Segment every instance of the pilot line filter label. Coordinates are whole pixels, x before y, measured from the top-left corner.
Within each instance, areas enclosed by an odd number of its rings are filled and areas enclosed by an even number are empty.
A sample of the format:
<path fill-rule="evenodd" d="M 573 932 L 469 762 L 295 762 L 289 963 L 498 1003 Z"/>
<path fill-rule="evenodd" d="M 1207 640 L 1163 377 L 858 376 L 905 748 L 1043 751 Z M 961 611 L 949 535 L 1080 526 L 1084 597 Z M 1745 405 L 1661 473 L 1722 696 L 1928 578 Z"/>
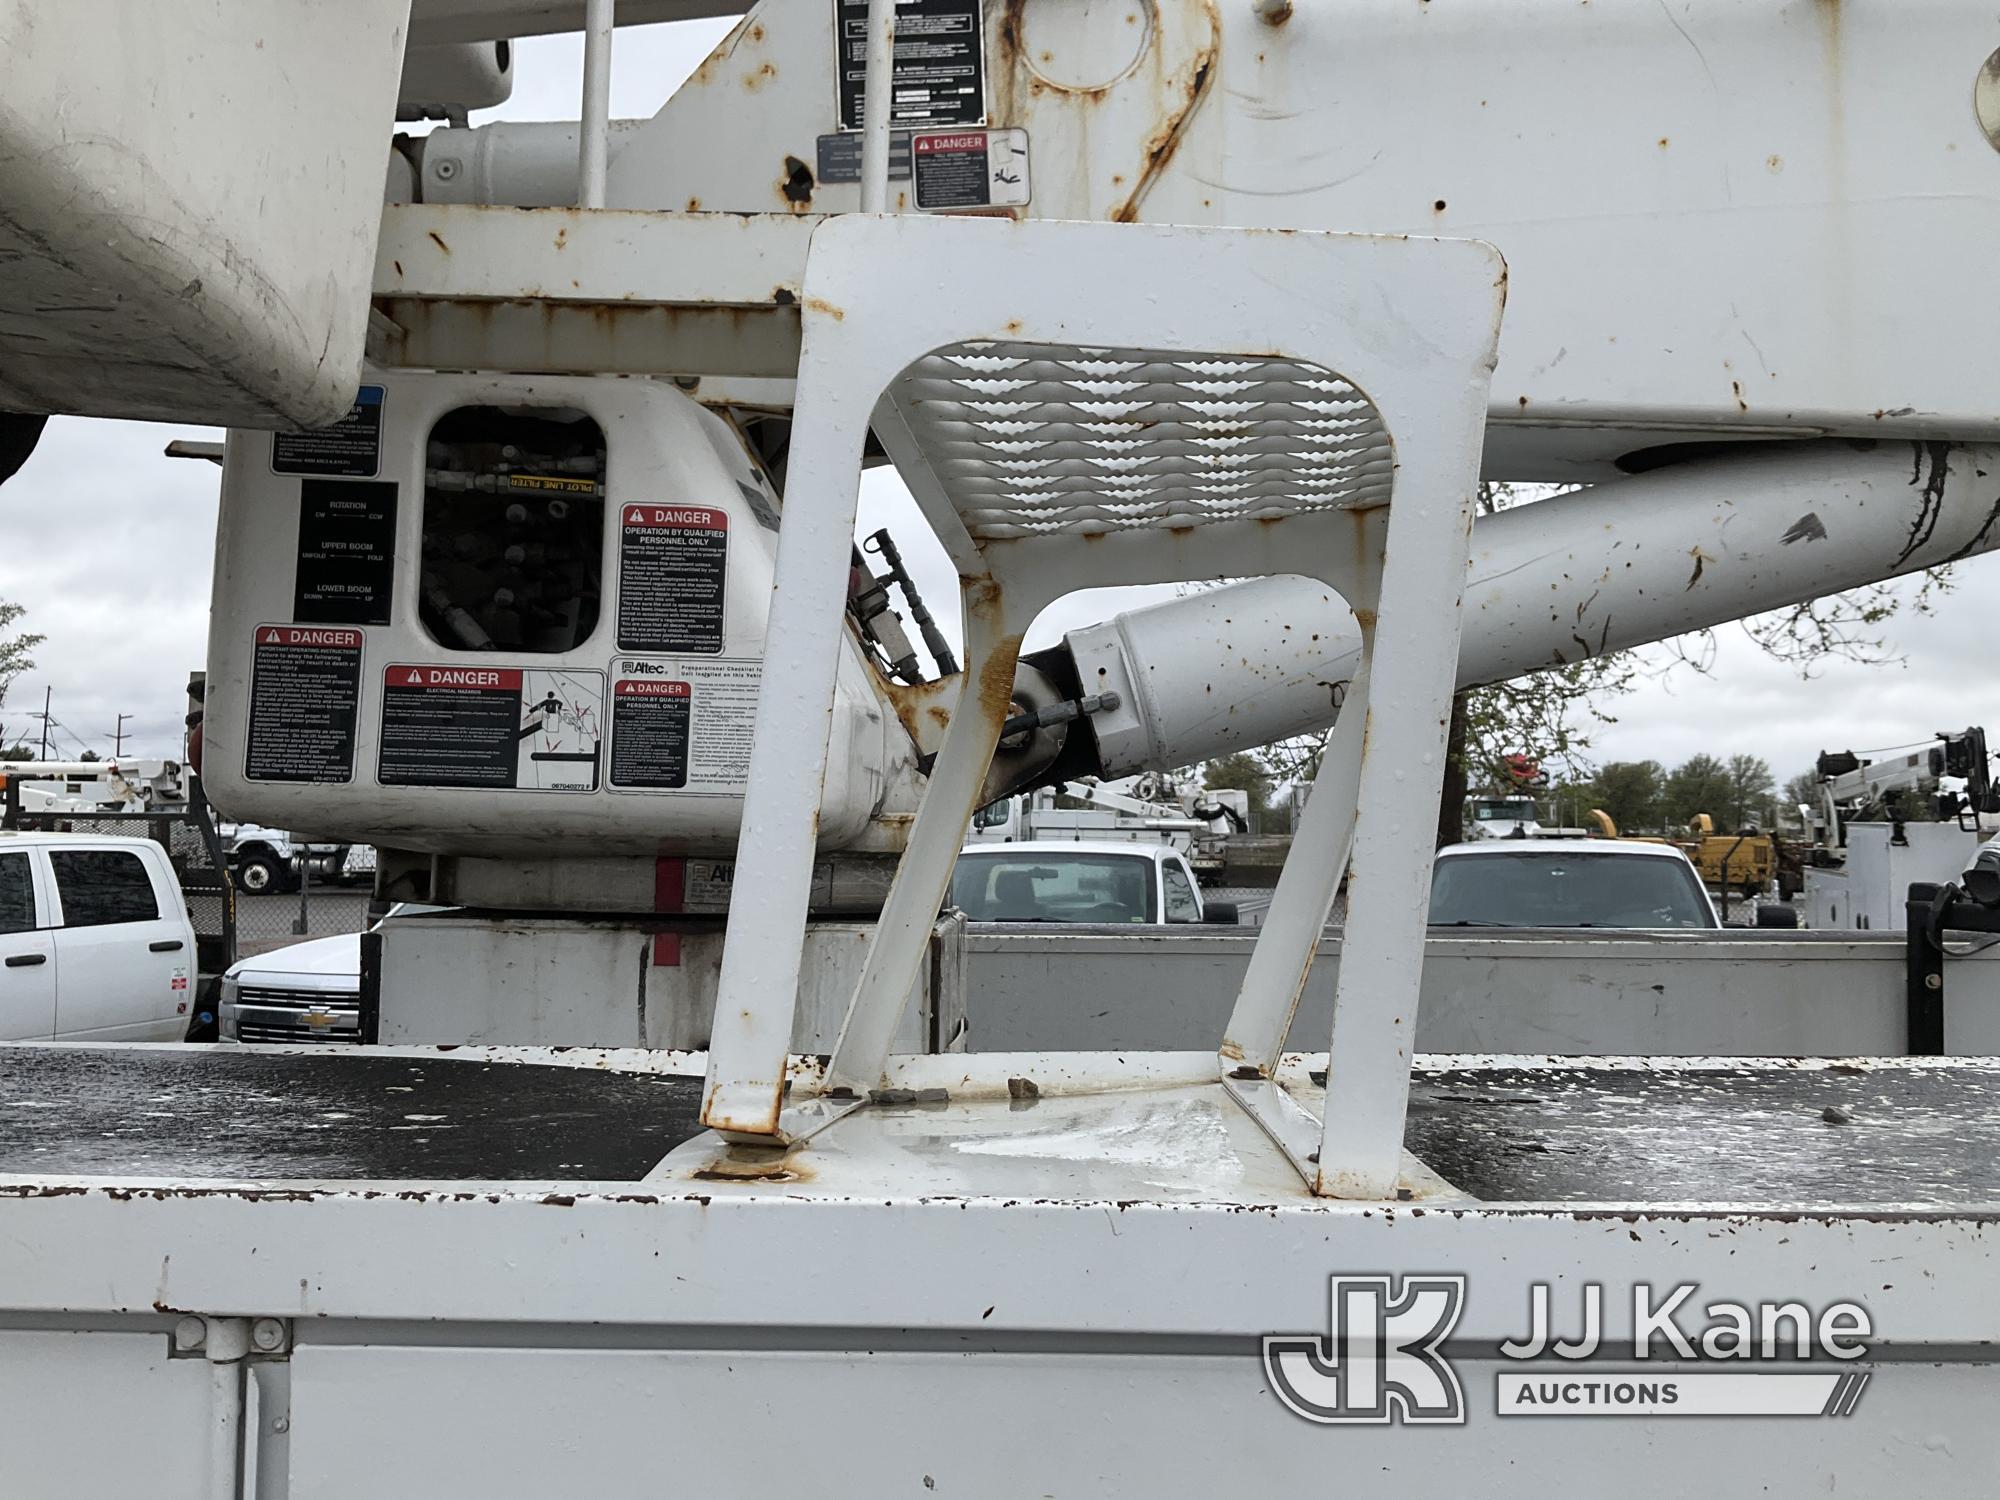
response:
<path fill-rule="evenodd" d="M 745 789 L 761 666 L 757 660 L 660 661 L 621 659 L 613 663 L 610 780 L 612 789 L 738 795 Z"/>
<path fill-rule="evenodd" d="M 592 792 L 602 782 L 604 673 L 594 671 L 538 670 L 477 665 L 392 665 L 385 669 L 378 777 L 382 784 L 561 792 Z"/>
<path fill-rule="evenodd" d="M 729 518 L 722 510 L 699 507 L 626 503 L 621 508 L 621 527 L 617 642 L 619 650 L 719 653 L 724 647 L 724 610 Z"/>
<path fill-rule="evenodd" d="M 245 775 L 247 780 L 310 783 L 344 783 L 352 780 L 364 637 L 359 629 L 317 628 L 266 624 L 255 631 L 245 757 Z"/>

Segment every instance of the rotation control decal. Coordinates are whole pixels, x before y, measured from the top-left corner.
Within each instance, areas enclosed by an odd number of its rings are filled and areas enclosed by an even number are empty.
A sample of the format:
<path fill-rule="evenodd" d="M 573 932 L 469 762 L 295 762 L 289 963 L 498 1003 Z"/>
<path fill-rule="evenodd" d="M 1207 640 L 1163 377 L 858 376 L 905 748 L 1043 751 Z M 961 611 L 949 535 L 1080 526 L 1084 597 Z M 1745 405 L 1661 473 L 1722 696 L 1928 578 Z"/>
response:
<path fill-rule="evenodd" d="M 728 517 L 725 511 L 703 507 L 627 503 L 621 506 L 617 645 L 620 650 L 719 653 L 724 646 L 724 610 L 728 541 Z"/>
<path fill-rule="evenodd" d="M 360 629 L 273 625 L 258 626 L 254 632 L 251 680 L 247 720 L 244 773 L 248 781 L 343 783 L 353 780 L 354 747 L 362 671 L 364 635 Z"/>
<path fill-rule="evenodd" d="M 385 625 L 390 622 L 394 579 L 398 489 L 394 482 L 305 479 L 300 482 L 300 511 L 292 618 L 299 623 Z"/>
<path fill-rule="evenodd" d="M 482 666 L 398 664 L 385 668 L 378 776 L 381 784 L 561 792 L 592 792 L 602 783 L 604 673 L 593 671 L 545 670 Z"/>
<path fill-rule="evenodd" d="M 761 665 L 757 659 L 655 660 L 620 658 L 613 662 L 610 781 L 613 790 L 738 796 L 745 790 Z"/>

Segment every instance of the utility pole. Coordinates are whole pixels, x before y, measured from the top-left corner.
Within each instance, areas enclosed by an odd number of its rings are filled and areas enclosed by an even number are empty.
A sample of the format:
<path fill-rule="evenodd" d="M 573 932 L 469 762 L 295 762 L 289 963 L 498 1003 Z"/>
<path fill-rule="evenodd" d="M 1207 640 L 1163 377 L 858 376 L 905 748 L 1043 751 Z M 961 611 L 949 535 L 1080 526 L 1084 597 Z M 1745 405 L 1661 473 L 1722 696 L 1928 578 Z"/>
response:
<path fill-rule="evenodd" d="M 136 715 L 126 713 L 117 714 L 117 723 L 114 733 L 114 757 L 122 757 L 123 723 Z"/>
<path fill-rule="evenodd" d="M 42 724 L 39 759 L 45 763 L 48 758 L 48 739 L 51 715 L 50 711 L 52 695 L 52 684 L 45 687 L 45 704 L 41 716 Z"/>

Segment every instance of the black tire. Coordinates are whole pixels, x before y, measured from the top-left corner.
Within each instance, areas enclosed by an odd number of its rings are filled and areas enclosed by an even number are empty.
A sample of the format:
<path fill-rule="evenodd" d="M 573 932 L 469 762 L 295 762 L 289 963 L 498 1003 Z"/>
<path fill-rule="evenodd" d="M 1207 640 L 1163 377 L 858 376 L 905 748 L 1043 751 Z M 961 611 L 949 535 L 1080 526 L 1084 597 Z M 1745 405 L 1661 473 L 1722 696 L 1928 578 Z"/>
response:
<path fill-rule="evenodd" d="M 248 895 L 274 894 L 283 891 L 287 882 L 287 869 L 270 851 L 260 848 L 243 851 L 235 860 L 232 873 L 239 890 Z"/>

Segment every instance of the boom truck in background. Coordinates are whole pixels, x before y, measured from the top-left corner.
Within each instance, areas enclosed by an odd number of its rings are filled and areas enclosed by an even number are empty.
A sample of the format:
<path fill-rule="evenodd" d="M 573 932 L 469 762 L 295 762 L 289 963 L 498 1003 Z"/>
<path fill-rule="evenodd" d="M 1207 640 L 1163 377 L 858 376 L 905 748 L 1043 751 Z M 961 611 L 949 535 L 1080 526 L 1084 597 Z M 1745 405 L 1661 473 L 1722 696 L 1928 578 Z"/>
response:
<path fill-rule="evenodd" d="M 0 244 L 11 264 L 0 408 L 227 424 L 202 771 L 231 814 L 378 847 L 378 895 L 457 908 L 387 921 L 363 951 L 362 1048 L 0 1053 L 0 1401 L 14 1492 L 253 1496 L 629 1489 L 671 1453 L 677 1479 L 740 1490 L 743 1410 L 782 1414 L 778 1452 L 842 1493 L 893 1483 L 959 1493 L 1212 1490 L 1326 1481 L 1328 1424 L 1400 1492 L 1606 1483 L 1666 1494 L 1684 1476 L 1630 1470 L 1633 1441 L 1677 1441 L 1658 1403 L 1548 1436 L 1505 1394 L 1541 1367 L 1495 1354 L 1551 1281 L 1603 1287 L 1608 1331 L 1707 1400 L 1706 1372 L 1646 1336 L 1632 1290 L 1696 1284 L 1716 1306 L 1863 1301 L 1866 1338 L 1786 1365 L 1788 1410 L 1848 1412 L 1802 1450 L 1743 1420 L 1699 1429 L 1709 1461 L 1747 1483 L 1950 1495 L 1993 1467 L 1994 1270 L 1978 1244 L 2000 1197 L 1987 1128 L 2000 1071 L 1968 1054 L 2000 1051 L 1989 1007 L 1871 992 L 1843 958 L 1804 1005 L 1661 972 L 1641 989 L 1661 1052 L 1727 1054 L 1751 1039 L 1785 1063 L 1579 1059 L 1639 1015 L 1567 988 L 1531 1017 L 1478 1016 L 1487 1055 L 1411 1061 L 1449 691 L 1991 550 L 1999 299 L 1983 296 L 2000 175 L 2000 31 L 1970 3 L 1463 7 L 1234 1 L 758 4 L 650 121 L 608 120 L 613 8 L 599 0 L 369 0 L 246 10 L 206 0 L 170 14 L 76 6 L 0 5 Z M 972 812 L 1035 788 L 1169 768 L 1330 726 L 1315 792 L 1228 1012 L 1199 1052 L 961 1053 L 983 1007 L 1092 1000 L 1091 941 L 1056 939 L 1006 996 L 963 986 L 962 926 L 934 917 Z M 862 464 L 894 462 L 956 580 L 964 639 L 925 670 L 853 525 Z M 461 125 L 508 89 L 511 38 L 588 24 L 579 122 Z M 1355 1267 L 1404 1275 L 1434 1338 L 1377 1384 L 1327 1332 L 1396 1298 Z M 1111 617 L 1022 655 L 1035 611 L 1090 586 L 1238 580 Z M 1321 930 L 1353 855 L 1331 1025 L 1294 1035 Z M 69 1393 L 84 1377 L 152 1440 L 92 1443 Z M 1580 487 L 1470 524 L 1479 476 Z M 1158 1010 L 1218 992 L 1211 970 L 1153 969 Z M 726 9 L 704 0 L 635 0 L 622 22 Z M 1913 338 L 1909 290 L 1966 292 Z M 880 1411 L 921 1401 L 927 1421 L 883 1449 Z M 149 1099 L 143 1142 L 112 1112 Z M 453 121 L 415 141 L 394 118 Z"/>
<path fill-rule="evenodd" d="M 1982 844 L 2000 830 L 2000 789 L 1995 788 L 1984 729 L 1975 726 L 1871 760 L 1851 751 L 1822 752 L 1816 760 L 1820 800 L 1798 810 L 1813 839 L 1804 869 L 1802 906 L 1807 924 L 1821 929 L 1875 930 L 1903 928 L 1910 922 L 1907 900 L 1914 885 L 1939 886 L 1957 880 Z"/>

